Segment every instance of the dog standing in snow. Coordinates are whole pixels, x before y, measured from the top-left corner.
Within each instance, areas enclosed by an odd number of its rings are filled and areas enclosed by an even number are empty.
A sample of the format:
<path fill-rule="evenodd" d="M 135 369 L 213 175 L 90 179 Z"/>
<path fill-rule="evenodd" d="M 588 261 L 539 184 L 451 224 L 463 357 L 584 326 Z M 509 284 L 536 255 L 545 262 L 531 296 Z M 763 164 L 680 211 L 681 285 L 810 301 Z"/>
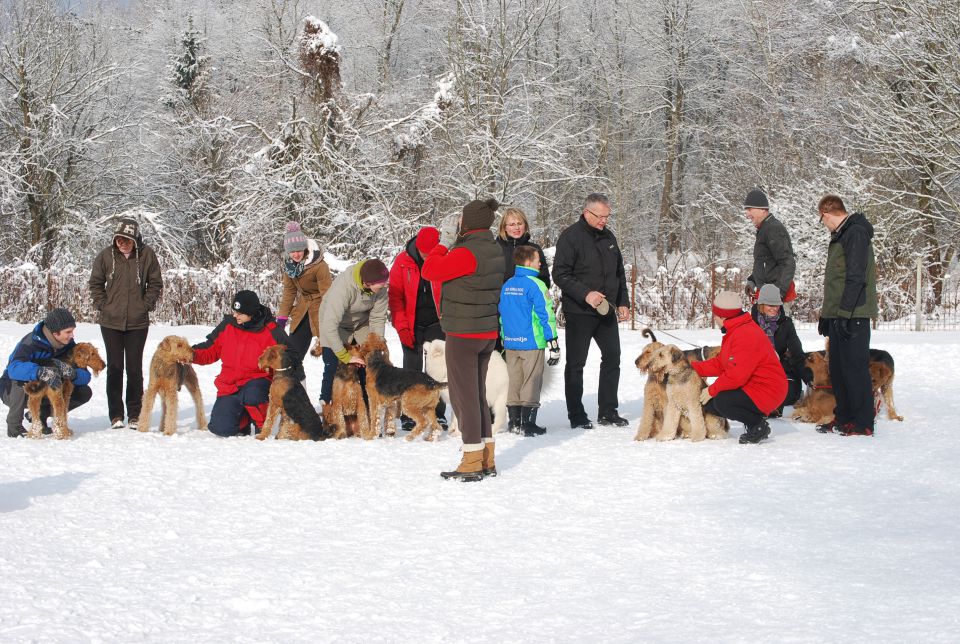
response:
<path fill-rule="evenodd" d="M 499 353 L 495 351 L 491 354 L 485 382 L 486 400 L 493 413 L 492 433 L 496 434 L 506 426 L 507 414 L 507 400 L 509 379 L 505 361 Z M 445 340 L 435 340 L 424 344 L 425 359 L 424 364 L 424 369 L 426 373 L 439 382 L 447 382 L 447 369 L 445 359 Z M 449 436 L 459 436 L 458 422 L 456 416 L 456 410 L 451 407 L 452 411 L 451 421 L 449 425 Z M 441 396 L 445 403 L 450 407 L 449 389 L 442 389 Z"/>

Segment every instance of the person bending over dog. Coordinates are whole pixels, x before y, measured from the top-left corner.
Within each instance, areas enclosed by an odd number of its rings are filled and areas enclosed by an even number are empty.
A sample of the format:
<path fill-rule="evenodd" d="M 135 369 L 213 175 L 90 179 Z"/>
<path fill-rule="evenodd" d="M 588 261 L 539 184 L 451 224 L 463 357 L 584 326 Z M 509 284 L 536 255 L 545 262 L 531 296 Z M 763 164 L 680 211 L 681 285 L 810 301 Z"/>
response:
<path fill-rule="evenodd" d="M 61 359 L 75 346 L 74 335 L 76 323 L 72 314 L 64 308 L 57 308 L 50 311 L 43 320 L 36 325 L 32 331 L 21 339 L 11 354 L 6 368 L 0 378 L 0 398 L 9 408 L 7 419 L 7 435 L 12 438 L 19 437 L 25 433 L 22 423 L 27 400 L 23 387 L 26 382 L 37 380 L 56 386 L 65 378 L 73 381 L 74 388 L 67 408 L 72 410 L 88 402 L 93 394 L 89 385 L 91 374 L 87 369 L 77 369 Z M 49 400 L 44 399 L 41 408 L 41 426 L 46 427 L 47 419 L 52 411 Z"/>
<path fill-rule="evenodd" d="M 761 442 L 770 435 L 770 427 L 764 417 L 781 404 L 787 394 L 787 379 L 776 353 L 764 333 L 747 312 L 742 310 L 739 295 L 729 291 L 720 291 L 716 297 L 712 309 L 716 320 L 724 334 L 719 355 L 711 359 L 691 363 L 691 367 L 702 377 L 718 377 L 715 382 L 702 390 L 700 398 L 704 411 L 744 423 L 747 431 L 738 438 L 741 444 Z"/>
<path fill-rule="evenodd" d="M 320 395 L 321 409 L 331 403 L 334 378 L 339 364 L 357 364 L 362 388 L 365 381 L 365 364 L 362 358 L 350 352 L 347 347 L 354 344 L 362 344 L 372 332 L 383 337 L 385 328 L 388 306 L 387 294 L 389 271 L 381 260 L 375 258 L 365 260 L 348 267 L 337 276 L 324 298 L 320 308 L 319 344 L 322 349 L 321 355 L 324 365 Z"/>
<path fill-rule="evenodd" d="M 234 297 L 231 310 L 207 337 L 206 341 L 193 346 L 193 364 L 206 365 L 221 361 L 221 370 L 215 380 L 217 398 L 211 411 L 208 428 L 211 433 L 225 437 L 250 434 L 263 426 L 267 410 L 271 380 L 269 373 L 257 364 L 265 348 L 278 344 L 287 344 L 288 337 L 284 330 L 278 326 L 270 309 L 262 305 L 256 293 L 242 289 Z"/>
<path fill-rule="evenodd" d="M 758 303 L 751 308 L 751 316 L 772 343 L 787 377 L 788 388 L 786 397 L 779 407 L 768 415 L 772 418 L 778 418 L 782 416 L 784 406 L 793 405 L 800 397 L 803 387 L 801 376 L 804 367 L 805 355 L 792 319 L 784 312 L 779 290 L 775 284 L 764 284 L 759 292 Z"/>

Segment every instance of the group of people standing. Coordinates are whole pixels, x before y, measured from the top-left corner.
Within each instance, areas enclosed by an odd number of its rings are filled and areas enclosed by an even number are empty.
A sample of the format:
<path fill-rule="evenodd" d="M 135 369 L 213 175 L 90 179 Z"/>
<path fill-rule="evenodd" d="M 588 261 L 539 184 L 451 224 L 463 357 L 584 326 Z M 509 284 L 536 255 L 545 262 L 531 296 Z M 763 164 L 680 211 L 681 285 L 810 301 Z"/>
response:
<path fill-rule="evenodd" d="M 623 257 L 616 238 L 607 226 L 612 215 L 609 197 L 595 192 L 585 197 L 579 219 L 558 235 L 552 276 L 542 248 L 530 240 L 529 221 L 520 209 L 506 208 L 496 234 L 491 230 L 499 205 L 495 199 L 470 201 L 459 214 L 446 217 L 440 228 L 425 227 L 409 240 L 390 268 L 375 257 L 350 265 L 333 279 L 318 241 L 308 238 L 296 222 L 287 223 L 283 238 L 282 296 L 276 317 L 251 290 L 238 291 L 229 312 L 204 341 L 194 346 L 194 364 L 221 362 L 209 430 L 221 437 L 251 433 L 263 425 L 271 375 L 256 364 L 265 347 L 282 343 L 301 362 L 314 337 L 318 338 L 324 365 L 320 404 L 330 403 L 334 373 L 340 363 L 364 363 L 349 347 L 363 342 L 370 333 L 384 334 L 388 313 L 401 341 L 403 368 L 422 370 L 424 342 L 444 338 L 451 401 L 457 410 L 464 442 L 462 463 L 443 476 L 471 481 L 496 474 L 490 412 L 486 404 L 485 379 L 490 356 L 499 349 L 505 353 L 510 381 L 508 408 L 510 430 L 530 436 L 545 432 L 536 419 L 545 364 L 559 364 L 560 352 L 550 279 L 559 287 L 566 322 L 564 384 L 568 419 L 572 428 L 594 427 L 583 403 L 583 372 L 592 340 L 601 352 L 596 420 L 600 425 L 625 426 L 629 422 L 617 412 L 620 365 L 619 322 L 629 318 L 629 303 Z M 775 417 L 800 396 L 803 352 L 787 308 L 796 295 L 794 284 L 795 261 L 787 229 L 770 213 L 766 195 L 758 190 L 749 192 L 743 208 L 757 230 L 753 271 L 746 282 L 753 309 L 745 311 L 737 294 L 721 291 L 712 307 L 724 335 L 719 357 L 692 365 L 703 376 L 718 376 L 700 398 L 711 412 L 743 422 L 747 430 L 740 442 L 757 443 L 769 436 L 768 417 Z M 848 215 L 841 198 L 829 194 L 817 205 L 820 219 L 831 233 L 819 330 L 830 338 L 830 367 L 838 402 L 835 422 L 818 430 L 872 435 L 873 407 L 868 367 L 869 321 L 877 313 L 872 228 L 862 214 Z M 108 413 L 112 427 L 136 427 L 143 391 L 142 356 L 152 312 L 163 289 L 157 255 L 143 242 L 136 220 L 120 219 L 110 245 L 96 257 L 88 284 L 106 348 Z M 75 381 L 73 407 L 90 400 L 89 372 L 58 367 L 73 344 L 74 319 L 68 310 L 54 309 L 18 344 L 0 381 L 0 396 L 10 408 L 6 424 L 10 437 L 22 434 L 24 381 L 67 376 Z M 442 401 L 436 412 L 442 420 L 445 412 Z M 404 429 L 412 429 L 412 420 L 403 418 Z M 127 379 L 125 402 L 122 383 L 125 370 Z"/>
<path fill-rule="evenodd" d="M 765 193 L 755 189 L 748 194 L 744 204 L 745 213 L 757 230 L 753 271 L 746 282 L 746 292 L 754 303 L 750 312 L 744 311 L 737 293 L 721 291 L 713 302 L 712 312 L 724 335 L 718 357 L 691 364 L 702 377 L 718 377 L 700 396 L 706 411 L 742 422 L 746 428 L 740 443 L 759 443 L 771 435 L 767 418 L 780 416 L 784 406 L 796 403 L 802 392 L 803 349 L 786 307 L 797 296 L 794 285 L 795 259 L 789 235 L 783 224 L 769 213 L 769 204 Z M 816 427 L 820 433 L 835 432 L 845 436 L 873 436 L 875 413 L 869 367 L 870 319 L 877 316 L 876 269 L 872 246 L 873 228 L 862 213 L 848 214 L 840 196 L 827 195 L 818 202 L 819 220 L 831 234 L 824 277 L 824 298 L 818 325 L 818 333 L 829 338 L 829 369 L 837 402 L 833 421 Z"/>

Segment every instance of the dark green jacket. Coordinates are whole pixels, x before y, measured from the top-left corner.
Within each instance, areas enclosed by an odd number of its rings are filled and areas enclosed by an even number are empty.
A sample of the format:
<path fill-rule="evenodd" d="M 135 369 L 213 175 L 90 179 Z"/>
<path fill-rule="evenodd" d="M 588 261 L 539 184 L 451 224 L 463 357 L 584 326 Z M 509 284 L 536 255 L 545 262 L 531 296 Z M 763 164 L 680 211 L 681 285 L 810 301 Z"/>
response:
<path fill-rule="evenodd" d="M 473 273 L 456 278 L 444 284 L 441 294 L 441 327 L 446 334 L 473 334 L 499 331 L 499 318 L 498 305 L 503 278 L 505 262 L 502 250 L 488 229 L 468 232 L 451 249 L 451 253 L 460 248 L 466 248 L 476 258 L 477 268 Z"/>
<path fill-rule="evenodd" d="M 873 227 L 862 213 L 854 213 L 846 218 L 831 236 L 824 279 L 824 299 L 820 314 L 820 318 L 875 318 L 878 314 L 876 283 L 876 267 L 872 245 Z"/>
<path fill-rule="evenodd" d="M 149 324 L 149 314 L 156 306 L 162 291 L 162 276 L 155 252 L 148 246 L 137 240 L 134 251 L 128 259 L 112 244 L 99 253 L 94 262 L 88 284 L 94 307 L 98 312 L 100 325 L 106 328 L 123 331 L 147 328 Z"/>
<path fill-rule="evenodd" d="M 772 215 L 768 215 L 761 223 L 756 232 L 753 271 L 747 280 L 758 289 L 769 283 L 775 284 L 780 291 L 781 298 L 786 296 L 789 285 L 794 278 L 796 266 L 795 258 L 789 234 L 783 224 Z"/>

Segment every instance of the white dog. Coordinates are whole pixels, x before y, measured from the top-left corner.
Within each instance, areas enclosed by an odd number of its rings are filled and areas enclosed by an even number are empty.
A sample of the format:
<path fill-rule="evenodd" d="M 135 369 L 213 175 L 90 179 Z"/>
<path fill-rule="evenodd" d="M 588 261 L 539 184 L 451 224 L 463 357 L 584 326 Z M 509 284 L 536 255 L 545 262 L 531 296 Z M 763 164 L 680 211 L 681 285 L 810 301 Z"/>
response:
<path fill-rule="evenodd" d="M 505 428 L 507 420 L 508 373 L 505 362 L 500 354 L 494 350 L 489 362 L 485 384 L 487 405 L 493 410 L 492 434 L 495 434 Z M 447 369 L 445 359 L 445 340 L 436 340 L 424 343 L 425 359 L 425 372 L 439 382 L 447 382 Z M 450 405 L 449 390 L 445 388 L 441 392 L 441 396 L 451 410 L 451 421 L 449 425 L 449 436 L 455 436 L 459 435 L 458 423 L 455 415 L 456 411 Z"/>

